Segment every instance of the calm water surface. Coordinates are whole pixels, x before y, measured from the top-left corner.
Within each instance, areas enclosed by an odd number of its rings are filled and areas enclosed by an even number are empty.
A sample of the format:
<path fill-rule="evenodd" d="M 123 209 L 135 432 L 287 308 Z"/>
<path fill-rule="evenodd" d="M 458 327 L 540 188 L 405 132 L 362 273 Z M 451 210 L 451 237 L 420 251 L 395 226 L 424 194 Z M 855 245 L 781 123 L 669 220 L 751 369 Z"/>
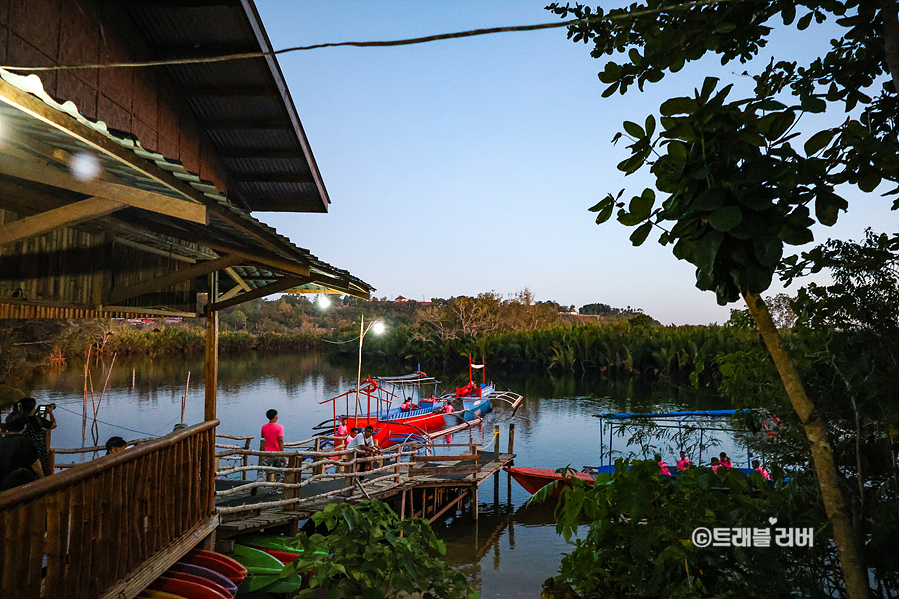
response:
<path fill-rule="evenodd" d="M 691 409 L 719 409 L 729 407 L 723 399 L 702 393 L 641 385 L 633 381 L 616 383 L 578 376 L 559 378 L 540 373 L 508 374 L 494 372 L 490 375 L 500 388 L 523 394 L 525 401 L 514 417 L 501 406 L 489 414 L 481 427 L 469 433 L 479 442 L 499 423 L 502 451 L 507 449 L 509 422 L 515 422 L 515 464 L 554 469 L 569 464 L 576 469 L 599 463 L 599 422 L 591 415 L 603 412 Z M 466 513 L 434 524 L 448 546 L 447 561 L 465 573 L 484 597 L 539 597 L 541 583 L 555 573 L 567 545 L 555 532 L 551 510 L 521 507 L 530 496 L 504 473 L 483 483 L 479 490 L 479 521 L 472 521 Z M 269 355 L 252 353 L 236 357 L 222 356 L 219 375 L 218 412 L 221 433 L 258 436 L 267 409 L 276 408 L 288 442 L 310 438 L 313 426 L 332 417 L 330 405 L 320 403 L 355 386 L 356 364 L 338 363 L 318 353 Z M 132 439 L 166 434 L 179 422 L 187 377 L 191 374 L 185 406 L 185 422 L 191 424 L 203 421 L 203 356 L 165 357 L 116 360 L 97 412 L 96 436 L 102 445 L 113 434 Z M 92 447 L 93 406 L 88 395 L 89 422 L 83 427 L 84 364 L 71 363 L 65 370 L 44 373 L 33 383 L 33 394 L 40 403 L 56 402 L 59 426 L 53 433 L 53 447 Z M 112 360 L 93 364 L 90 370 L 95 402 L 99 399 Z M 444 382 L 444 388 L 467 381 L 467 373 L 432 373 Z M 452 442 L 468 442 L 469 432 L 457 433 Z M 401 374 L 376 367 L 371 374 Z"/>

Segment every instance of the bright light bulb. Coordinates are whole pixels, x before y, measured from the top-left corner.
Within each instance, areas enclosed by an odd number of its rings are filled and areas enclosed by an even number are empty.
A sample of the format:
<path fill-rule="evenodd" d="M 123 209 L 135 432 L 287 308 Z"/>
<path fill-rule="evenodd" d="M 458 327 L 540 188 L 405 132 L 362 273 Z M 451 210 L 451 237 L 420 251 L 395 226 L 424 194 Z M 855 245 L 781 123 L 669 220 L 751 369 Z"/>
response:
<path fill-rule="evenodd" d="M 321 295 L 319 298 L 318 303 L 319 303 L 319 307 L 323 309 L 327 309 L 331 305 L 331 301 L 329 297 L 325 295 Z"/>
<path fill-rule="evenodd" d="M 379 321 L 377 321 L 372 325 L 372 329 L 375 334 L 380 335 L 385 329 L 385 327 L 383 323 Z"/>
<path fill-rule="evenodd" d="M 101 169 L 98 159 L 93 155 L 89 153 L 81 152 L 73 156 L 69 164 L 69 168 L 75 178 L 81 181 L 89 181 L 96 178 L 99 174 Z"/>

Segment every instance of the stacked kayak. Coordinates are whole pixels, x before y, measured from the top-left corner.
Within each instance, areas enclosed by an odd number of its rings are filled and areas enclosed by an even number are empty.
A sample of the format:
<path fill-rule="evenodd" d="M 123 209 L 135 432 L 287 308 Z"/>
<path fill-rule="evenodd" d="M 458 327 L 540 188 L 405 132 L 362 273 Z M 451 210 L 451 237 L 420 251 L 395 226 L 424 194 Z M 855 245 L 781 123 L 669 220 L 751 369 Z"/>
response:
<path fill-rule="evenodd" d="M 222 554 L 200 550 L 194 550 L 185 556 L 168 571 L 151 583 L 150 587 L 138 595 L 139 599 L 233 599 L 237 592 L 239 584 L 247 578 L 248 572 L 240 563 Z"/>
<path fill-rule="evenodd" d="M 290 593 L 298 591 L 302 584 L 302 579 L 298 574 L 294 573 L 286 577 L 282 574 L 284 563 L 275 557 L 261 550 L 237 544 L 233 554 L 234 559 L 244 566 L 248 573 L 247 578 L 239 585 L 239 592 L 250 592 L 261 590 L 271 593 Z M 296 555 L 292 558 L 296 560 Z"/>

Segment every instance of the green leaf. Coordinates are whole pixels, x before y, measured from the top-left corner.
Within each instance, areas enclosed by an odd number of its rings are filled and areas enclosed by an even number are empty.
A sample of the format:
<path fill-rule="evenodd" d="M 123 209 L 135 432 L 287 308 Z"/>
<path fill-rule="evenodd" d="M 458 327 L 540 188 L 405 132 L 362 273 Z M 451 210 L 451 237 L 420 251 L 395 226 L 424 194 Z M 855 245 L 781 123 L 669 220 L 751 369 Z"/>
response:
<path fill-rule="evenodd" d="M 700 98 L 705 101 L 709 99 L 716 86 L 719 81 L 719 79 L 715 77 L 706 77 L 704 80 L 701 93 L 700 94 Z"/>
<path fill-rule="evenodd" d="M 641 138 L 645 137 L 645 133 L 642 127 L 630 121 L 626 121 L 622 124 L 626 132 L 633 137 L 637 138 Z"/>
<path fill-rule="evenodd" d="M 811 156 L 827 146 L 831 141 L 836 133 L 836 130 L 832 129 L 826 129 L 815 134 L 805 142 L 804 147 L 807 156 Z"/>
<path fill-rule="evenodd" d="M 838 195 L 831 193 L 819 194 L 816 199 L 815 206 L 816 217 L 818 221 L 827 226 L 833 226 L 837 221 L 840 210 L 846 210 L 848 207 L 848 202 Z"/>
<path fill-rule="evenodd" d="M 813 14 L 814 13 L 810 12 L 809 13 L 800 18 L 797 24 L 797 28 L 801 31 L 806 29 L 810 24 Z"/>
<path fill-rule="evenodd" d="M 738 206 L 729 205 L 718 209 L 710 213 L 708 217 L 708 222 L 715 230 L 725 232 L 729 231 L 738 225 L 742 220 L 742 212 Z"/>
<path fill-rule="evenodd" d="M 697 104 L 695 100 L 687 97 L 677 97 L 666 100 L 660 107 L 660 113 L 665 116 L 671 116 L 683 114 L 691 115 L 697 110 Z"/>
<path fill-rule="evenodd" d="M 643 244 L 646 239 L 652 228 L 652 222 L 646 222 L 640 226 L 630 235 L 630 240 L 634 246 L 639 246 Z"/>
<path fill-rule="evenodd" d="M 655 130 L 656 123 L 653 115 L 651 114 L 646 117 L 644 128 L 645 126 L 646 136 L 651 137 Z"/>

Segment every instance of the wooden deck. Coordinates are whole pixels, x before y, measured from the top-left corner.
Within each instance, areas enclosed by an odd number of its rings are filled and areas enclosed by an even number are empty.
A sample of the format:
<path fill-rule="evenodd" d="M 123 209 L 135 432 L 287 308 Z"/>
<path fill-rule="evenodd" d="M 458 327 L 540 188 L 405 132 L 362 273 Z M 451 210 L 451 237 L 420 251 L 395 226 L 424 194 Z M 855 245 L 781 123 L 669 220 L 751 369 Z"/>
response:
<path fill-rule="evenodd" d="M 259 509 L 232 513 L 221 513 L 222 521 L 217 530 L 217 538 L 225 539 L 246 533 L 285 526 L 289 533 L 295 533 L 299 523 L 332 503 L 360 501 L 366 499 L 378 499 L 395 504 L 402 516 L 406 514 L 407 497 L 410 505 L 408 513 L 412 515 L 430 516 L 432 522 L 467 497 L 472 498 L 473 516 L 477 517 L 477 487 L 513 460 L 515 456 L 510 453 L 484 453 L 479 467 L 473 459 L 429 461 L 423 456 L 421 462 L 401 464 L 399 475 L 378 473 L 346 479 L 339 479 L 311 483 L 303 488 L 303 497 L 296 503 L 285 506 L 267 506 L 285 498 L 281 489 L 261 488 L 256 496 L 251 496 L 247 490 L 217 500 L 216 507 L 250 506 L 259 504 Z M 245 481 L 218 481 L 220 488 L 246 486 Z M 417 511 L 414 502 L 416 493 L 420 499 Z"/>

